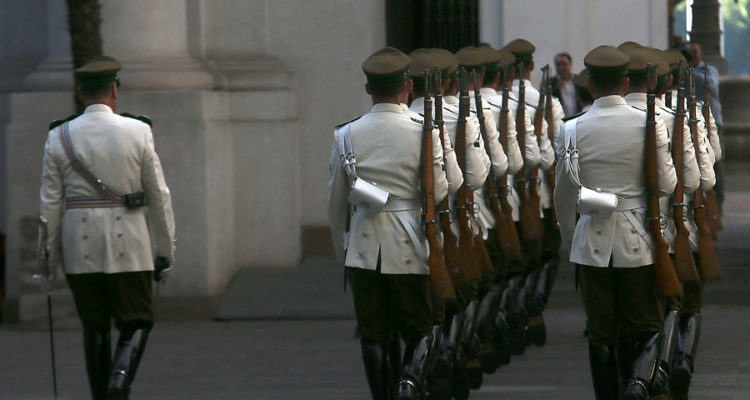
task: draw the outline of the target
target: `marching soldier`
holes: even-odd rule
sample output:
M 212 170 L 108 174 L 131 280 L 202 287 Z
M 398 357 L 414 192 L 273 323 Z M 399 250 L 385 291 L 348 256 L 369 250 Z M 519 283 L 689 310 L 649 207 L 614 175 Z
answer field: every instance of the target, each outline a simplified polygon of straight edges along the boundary
M 352 291 L 361 339 L 363 359 L 371 393 L 374 399 L 394 398 L 389 391 L 398 379 L 395 397 L 399 399 L 417 399 L 424 395 L 424 385 L 432 328 L 430 277 L 425 252 L 426 242 L 420 234 L 420 163 L 422 124 L 403 112 L 400 105 L 413 87 L 407 73 L 411 58 L 393 48 L 383 48 L 364 60 L 362 67 L 367 79 L 366 89 L 373 102 L 371 112 L 336 128 L 330 162 L 329 199 L 328 211 L 337 259 L 344 264 Z M 443 164 L 443 154 L 438 131 L 433 130 L 433 161 L 435 201 L 439 201 L 447 195 L 447 182 Z M 389 373 L 400 370 L 395 359 L 388 365 L 388 348 L 398 332 L 406 344 L 401 378 L 389 377 Z
M 589 87 L 595 100 L 591 109 L 579 117 L 565 122 L 559 133 L 556 151 L 561 160 L 558 164 L 554 199 L 563 240 L 572 242 L 570 261 L 576 264 L 586 313 L 590 363 L 596 399 L 613 399 L 619 396 L 620 368 L 627 380 L 623 383 L 625 399 L 646 399 L 648 382 L 639 374 L 641 365 L 655 365 L 664 326 L 664 317 L 655 279 L 654 254 L 650 246 L 651 240 L 646 232 L 646 192 L 644 182 L 646 113 L 629 106 L 622 96 L 628 85 L 627 71 L 631 60 L 625 53 L 611 46 L 599 46 L 588 53 L 584 60 L 589 72 Z M 608 216 L 592 213 L 584 214 L 576 221 L 578 187 L 567 168 L 570 155 L 577 156 L 578 168 L 572 166 L 583 185 L 616 195 L 619 200 L 615 210 Z M 676 177 L 668 147 L 668 137 L 663 121 L 657 119 L 655 128 L 657 148 L 658 190 L 662 196 L 669 195 L 675 187 Z
M 543 292 L 548 293 L 551 288 L 559 263 L 559 256 L 560 240 L 558 227 L 554 226 L 551 209 L 552 204 L 550 188 L 543 176 L 544 172 L 555 164 L 555 155 L 548 137 L 546 121 L 542 120 L 542 138 L 539 142 L 540 161 L 538 167 L 540 171 L 540 182 L 529 181 L 528 185 L 537 185 L 539 192 L 539 203 L 543 217 L 543 235 L 541 240 L 528 241 L 525 245 L 525 254 L 527 258 L 526 277 L 521 293 L 528 313 L 528 334 L 531 342 L 540 346 L 546 342 L 546 331 L 542 317 L 543 301 L 534 295 L 537 290 L 537 286 L 544 287 Z M 520 79 L 524 80 L 527 114 L 533 118 L 534 113 L 539 112 L 543 113 L 544 109 L 536 110 L 541 95 L 539 91 L 533 87 L 529 79 L 535 65 L 532 57 L 536 47 L 525 39 L 516 39 L 507 44 L 504 49 L 512 53 L 516 58 L 517 72 L 514 76 L 512 89 L 515 95 L 519 95 Z M 557 132 L 564 114 L 560 101 L 553 97 L 552 109 L 553 113 L 553 131 Z
M 111 57 L 102 56 L 75 70 L 77 96 L 86 107 L 83 114 L 52 123 L 45 147 L 41 192 L 41 216 L 48 221 L 50 260 L 52 266 L 62 263 L 84 330 L 85 361 L 93 399 L 127 399 L 138 366 L 144 351 L 148 334 L 154 323 L 151 288 L 151 279 L 161 280 L 171 272 L 173 259 L 174 223 L 170 194 L 165 182 L 159 158 L 155 151 L 150 122 L 147 118 L 114 114 L 117 107 L 120 63 Z M 120 333 L 113 359 L 111 355 L 110 331 L 112 318 Z M 149 230 L 155 235 L 149 241 Z
M 687 399 L 694 368 L 694 364 L 699 340 L 701 325 L 701 311 L 703 300 L 703 285 L 701 280 L 683 282 L 683 294 L 681 298 L 668 298 L 667 304 L 675 310 L 679 310 L 678 328 L 675 351 L 673 356 L 669 386 L 671 394 L 675 400 Z M 700 171 L 700 191 L 710 191 L 716 183 L 715 162 L 721 155 L 721 149 L 711 114 L 707 124 L 699 106 L 696 115 L 699 121 L 694 122 L 697 126 L 698 147 L 700 151 L 699 163 Z M 699 253 L 699 236 L 694 207 L 695 193 L 685 197 L 685 201 L 689 206 L 691 211 L 686 213 L 686 226 L 690 234 L 690 243 L 696 266 L 700 266 L 701 260 Z M 686 58 L 675 49 L 665 50 L 665 55 L 670 58 L 673 65 L 680 61 L 686 65 Z M 676 92 L 672 97 L 675 108 L 678 104 L 675 100 L 677 96 Z M 689 103 L 687 97 L 683 105 L 687 111 Z M 711 140 L 711 131 L 715 132 L 715 140 Z M 666 112 L 674 112 L 674 110 L 667 108 Z M 704 279 L 701 273 L 700 279 Z M 698 268 L 699 273 L 703 270 Z
M 495 219 L 492 202 L 501 200 L 492 198 L 488 186 L 476 192 L 475 196 L 478 200 L 480 220 L 486 224 L 487 238 L 484 242 L 495 269 L 493 278 L 484 289 L 485 294 L 479 309 L 477 326 L 482 344 L 482 361 L 485 372 L 492 373 L 498 366 L 509 363 L 510 347 L 507 322 L 505 316 L 497 317 L 503 293 L 507 280 L 508 270 L 516 270 L 523 267 L 519 259 L 504 258 L 499 243 L 496 224 L 501 223 Z M 497 92 L 499 86 L 501 91 L 506 77 L 502 70 L 515 62 L 515 58 L 511 53 L 499 51 L 488 45 L 483 45 L 478 48 L 485 58 L 483 77 L 480 90 L 484 112 L 499 124 L 503 102 L 502 95 Z M 515 119 L 508 113 L 507 143 L 501 144 L 508 160 L 507 180 L 521 169 L 523 160 L 516 136 Z M 512 192 L 509 185 L 504 186 L 497 184 L 495 196 L 505 196 L 508 202 L 512 204 Z M 494 175 L 489 178 L 497 180 L 501 176 Z M 533 129 L 528 135 L 533 136 Z M 513 223 L 512 217 L 508 222 Z
M 414 85 L 410 111 L 422 118 L 424 110 L 424 84 L 422 71 L 437 66 L 441 69 L 443 87 L 437 89 L 440 95 L 444 93 L 442 115 L 444 124 L 443 139 L 443 147 L 449 196 L 453 197 L 463 183 L 470 190 L 478 189 L 484 182 L 490 169 L 490 162 L 479 134 L 479 121 L 474 117 L 467 119 L 465 138 L 466 169 L 465 173 L 458 166 L 454 144 L 457 134 L 458 110 L 455 92 L 458 85 L 455 76 L 459 63 L 451 52 L 439 49 L 418 49 L 411 53 L 410 75 Z M 439 347 L 432 366 L 432 382 L 431 393 L 434 398 L 451 397 L 453 373 L 455 367 L 457 351 L 463 351 L 456 342 L 459 336 L 457 331 L 461 325 L 459 310 L 463 310 L 466 306 L 467 287 L 454 282 L 457 299 L 446 302 L 436 298 L 433 304 L 433 321 L 438 328 L 432 331 L 440 336 L 436 342 Z M 458 227 L 451 227 L 454 234 L 458 234 Z M 442 212 L 449 212 L 452 202 L 448 201 L 448 209 Z

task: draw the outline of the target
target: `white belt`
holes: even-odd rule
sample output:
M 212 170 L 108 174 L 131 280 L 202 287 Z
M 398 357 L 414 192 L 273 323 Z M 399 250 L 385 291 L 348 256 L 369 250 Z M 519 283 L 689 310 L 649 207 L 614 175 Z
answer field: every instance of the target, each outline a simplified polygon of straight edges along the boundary
M 417 254 L 424 263 L 428 265 L 428 258 L 426 250 L 424 246 L 424 242 L 426 238 L 421 225 L 408 211 L 421 211 L 421 201 L 418 199 L 396 199 L 390 198 L 382 210 L 384 212 L 393 212 L 400 221 L 416 250 Z
M 653 244 L 649 239 L 649 234 L 633 212 L 622 212 L 626 211 L 646 208 L 647 202 L 645 197 L 634 197 L 632 198 L 618 198 L 618 202 L 617 211 L 621 212 L 647 244 L 649 244 L 653 249 Z

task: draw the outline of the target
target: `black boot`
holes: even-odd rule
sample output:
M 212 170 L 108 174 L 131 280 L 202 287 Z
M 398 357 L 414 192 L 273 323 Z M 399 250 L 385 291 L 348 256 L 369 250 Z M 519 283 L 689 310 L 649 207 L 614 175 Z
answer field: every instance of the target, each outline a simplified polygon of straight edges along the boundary
M 490 374 L 494 373 L 499 365 L 497 353 L 497 328 L 495 325 L 495 316 L 497 313 L 498 304 L 502 295 L 501 288 L 495 286 L 481 301 L 477 318 L 476 329 L 481 344 L 480 353 L 480 361 L 483 372 Z
M 420 339 L 412 341 L 406 345 L 406 350 L 404 355 L 403 372 L 398 385 L 397 400 L 415 400 L 424 398 L 426 385 L 425 383 L 431 345 L 433 340 L 431 336 L 425 336 Z
M 525 308 L 523 304 L 518 302 L 519 293 L 523 278 L 522 274 L 509 279 L 503 294 L 503 299 L 501 302 L 500 312 L 504 312 L 504 316 L 508 325 L 508 334 L 511 355 L 524 355 L 526 344 L 526 335 L 525 328 L 528 316 Z
M 454 367 L 456 355 L 456 349 L 460 346 L 459 342 L 462 319 L 460 313 L 453 315 L 450 321 L 446 321 L 442 328 L 441 339 L 438 348 L 433 357 L 431 376 L 432 376 L 431 394 L 430 398 L 436 400 L 450 400 L 453 396 Z
M 467 359 L 463 344 L 463 337 L 465 318 L 465 314 L 463 310 L 454 315 L 450 330 L 450 334 L 449 338 L 454 350 L 453 366 L 452 393 L 453 397 L 457 400 L 463 400 L 468 399 L 470 393 L 470 389 L 467 366 Z
M 403 356 L 401 336 L 397 334 L 391 340 L 385 349 L 386 369 L 385 373 L 387 390 L 388 391 L 389 399 L 394 399 L 396 396 L 397 386 L 403 371 L 403 366 L 402 362 Z
M 370 390 L 373 400 L 388 400 L 388 366 L 386 362 L 386 354 L 385 347 L 377 344 L 366 343 L 364 340 L 361 340 L 361 346 L 363 362 Z
M 633 362 L 633 367 L 631 375 L 623 390 L 622 400 L 649 400 L 649 389 L 651 386 L 656 369 L 663 341 L 663 333 L 659 332 L 657 333 L 651 333 L 639 334 L 637 339 L 636 352 L 637 355 Z
M 700 335 L 701 325 L 701 314 L 696 314 L 687 313 L 681 315 L 679 323 L 678 344 L 674 360 L 673 368 L 670 381 L 675 400 L 686 399 L 692 378 L 696 353 Z
M 476 333 L 476 318 L 478 310 L 478 300 L 472 300 L 466 308 L 462 336 L 462 345 L 466 358 L 466 368 L 469 380 L 469 384 L 470 388 L 475 390 L 480 387 L 483 379 L 483 372 L 480 360 L 480 353 L 481 343 Z
M 589 341 L 589 353 L 590 367 L 596 400 L 618 400 L 620 392 L 621 384 L 616 347 L 605 345 L 595 341 Z
M 149 329 L 141 328 L 140 329 L 126 330 L 122 331 L 115 350 L 114 363 L 106 395 L 106 400 L 126 400 L 129 398 L 130 386 L 134 378 L 146 345 Z
M 111 339 L 109 330 L 84 329 L 83 335 L 84 339 L 85 361 L 90 388 L 93 400 L 105 400 L 105 398 L 111 370 Z
M 510 363 L 511 353 L 509 331 L 509 327 L 506 318 L 506 314 L 501 311 L 496 314 L 494 322 L 495 328 L 495 335 L 496 357 L 499 366 L 507 365 Z
M 665 318 L 664 329 L 664 336 L 658 363 L 652 384 L 650 390 L 651 396 L 661 395 L 665 395 L 670 399 L 670 389 L 669 391 L 670 381 L 671 365 L 677 343 L 678 323 L 678 312 L 675 310 L 669 310 Z
M 542 316 L 543 307 L 544 307 L 543 299 L 537 299 L 535 295 L 539 278 L 542 273 L 542 269 L 537 269 L 530 272 L 526 277 L 524 284 L 519 293 L 518 301 L 524 304 L 528 313 L 526 334 L 527 338 L 527 344 L 533 344 L 539 347 L 543 346 L 546 342 L 546 328 Z

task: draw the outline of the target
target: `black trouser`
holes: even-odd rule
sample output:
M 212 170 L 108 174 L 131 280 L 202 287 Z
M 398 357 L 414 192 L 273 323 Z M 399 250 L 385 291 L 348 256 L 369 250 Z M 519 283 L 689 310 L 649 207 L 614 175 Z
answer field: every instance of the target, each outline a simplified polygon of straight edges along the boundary
M 432 309 L 432 298 L 429 275 L 413 274 L 381 274 L 379 266 L 377 270 L 347 267 L 348 280 L 352 290 L 357 321 L 361 337 L 369 343 L 387 345 L 398 332 L 407 343 L 431 334 L 433 322 Z
M 111 323 L 113 319 L 118 330 L 129 329 L 152 328 L 154 322 L 152 298 L 152 271 L 140 271 L 109 274 L 99 273 L 75 274 L 66 274 L 66 278 L 73 293 L 75 304 L 84 328 L 108 332 L 111 327 Z
M 655 333 L 663 331 L 664 321 L 664 311 L 663 302 L 657 290 L 655 273 L 653 265 L 633 268 L 612 268 L 611 263 L 609 268 L 577 265 L 583 302 L 587 317 L 587 332 L 589 340 L 608 345 L 616 345 L 621 329 L 633 333 Z

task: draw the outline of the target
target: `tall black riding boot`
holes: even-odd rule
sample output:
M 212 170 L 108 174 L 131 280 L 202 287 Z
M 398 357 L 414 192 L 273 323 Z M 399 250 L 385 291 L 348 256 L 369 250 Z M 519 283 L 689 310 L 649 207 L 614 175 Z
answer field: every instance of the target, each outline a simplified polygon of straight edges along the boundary
M 122 331 L 116 347 L 112 370 L 106 396 L 106 400 L 126 400 L 129 398 L 130 388 L 146 346 L 149 329 L 141 328 L 140 329 L 126 330 Z
M 670 384 L 671 365 L 677 344 L 678 332 L 678 310 L 669 310 L 665 317 L 663 342 L 655 375 L 650 390 L 652 396 L 664 394 L 669 397 L 670 392 L 669 388 Z
M 520 291 L 523 281 L 523 275 L 517 275 L 509 279 L 504 291 L 499 312 L 503 312 L 508 325 L 510 352 L 514 355 L 522 355 L 525 353 L 526 341 L 526 335 L 525 328 L 528 316 L 524 304 L 518 301 Z
M 105 400 L 105 398 L 111 370 L 111 339 L 109 330 L 84 329 L 84 346 L 86 366 L 90 389 L 94 400 Z
M 483 372 L 490 374 L 494 373 L 499 365 L 496 340 L 498 335 L 496 331 L 495 320 L 498 306 L 502 293 L 502 288 L 495 286 L 490 292 L 485 295 L 480 304 L 479 311 L 477 316 L 476 329 L 481 344 L 480 351 L 480 361 Z
M 701 328 L 701 315 L 697 314 L 685 313 L 680 316 L 677 350 L 674 359 L 673 368 L 670 381 L 673 396 L 675 400 L 687 399 L 689 388 L 694 370 L 694 365 Z
M 432 340 L 432 336 L 426 336 L 417 340 L 413 340 L 406 345 L 406 350 L 404 355 L 403 372 L 398 385 L 397 400 L 420 400 L 424 398 L 426 386 L 425 382 Z
M 377 344 L 366 343 L 364 340 L 361 340 L 361 346 L 363 362 L 370 390 L 373 400 L 388 400 L 388 366 L 386 362 L 386 354 L 385 347 Z
M 402 360 L 403 358 L 402 343 L 400 335 L 396 334 L 391 340 L 385 349 L 385 365 L 386 369 L 385 373 L 387 390 L 388 390 L 389 399 L 394 399 L 396 395 L 397 387 L 399 381 L 402 374 L 403 368 Z
M 450 400 L 453 396 L 452 389 L 453 391 L 454 367 L 457 347 L 459 347 L 458 341 L 461 319 L 459 314 L 454 314 L 450 321 L 446 321 L 442 327 L 438 349 L 433 355 L 433 360 L 431 368 L 432 381 L 430 393 L 430 399 L 435 400 Z
M 476 333 L 476 318 L 479 304 L 477 300 L 472 300 L 466 308 L 462 336 L 462 345 L 466 358 L 466 366 L 470 387 L 475 390 L 480 387 L 483 379 L 483 372 L 480 360 L 480 353 L 481 343 Z
M 465 313 L 466 312 L 462 311 L 455 314 L 450 329 L 450 342 L 455 345 L 454 352 L 453 375 L 452 385 L 453 397 L 457 400 L 464 400 L 468 399 L 470 393 L 470 389 L 467 364 L 467 357 L 463 346 L 464 324 L 466 320 Z
M 528 314 L 526 334 L 527 338 L 527 344 L 533 344 L 540 347 L 546 343 L 546 329 L 542 315 L 544 305 L 543 301 L 537 301 L 536 295 L 537 285 L 543 270 L 539 268 L 528 273 L 525 280 L 524 284 L 519 293 L 518 301 L 523 303 Z
M 636 352 L 637 356 L 634 360 L 631 376 L 624 387 L 622 398 L 624 400 L 649 400 L 649 389 L 651 386 L 656 369 L 663 341 L 663 332 L 656 333 L 647 333 L 639 334 L 637 340 Z
M 590 367 L 596 400 L 618 400 L 621 386 L 621 384 L 616 347 L 605 345 L 595 341 L 589 341 L 589 353 Z

